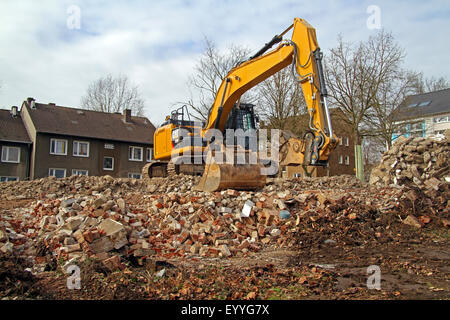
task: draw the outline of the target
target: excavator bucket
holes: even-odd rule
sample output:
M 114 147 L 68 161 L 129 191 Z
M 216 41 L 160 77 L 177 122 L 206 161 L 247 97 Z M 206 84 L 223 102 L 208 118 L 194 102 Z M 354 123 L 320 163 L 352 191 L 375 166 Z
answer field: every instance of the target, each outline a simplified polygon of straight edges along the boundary
M 258 189 L 264 187 L 266 183 L 266 176 L 261 174 L 262 165 L 252 165 L 248 164 L 242 165 L 220 164 L 213 162 L 206 165 L 204 173 L 199 183 L 196 187 L 197 190 L 211 192 L 227 189 L 249 190 Z
M 258 189 L 264 187 L 266 183 L 266 175 L 261 174 L 262 164 L 235 164 L 223 163 L 219 164 L 215 162 L 211 152 L 208 152 L 205 168 L 203 175 L 199 183 L 195 188 L 197 190 L 211 192 L 227 189 L 248 190 Z

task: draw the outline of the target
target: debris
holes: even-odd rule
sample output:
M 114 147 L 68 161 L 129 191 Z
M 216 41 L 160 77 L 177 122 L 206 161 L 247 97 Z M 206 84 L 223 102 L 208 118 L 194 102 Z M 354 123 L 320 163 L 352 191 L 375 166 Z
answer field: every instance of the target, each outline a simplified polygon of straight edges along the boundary
M 158 272 L 155 274 L 155 276 L 161 278 L 165 275 L 166 269 L 164 268 L 162 269 Z
M 407 218 L 403 220 L 403 223 L 417 228 L 421 228 L 422 226 L 422 225 L 417 218 L 409 214 Z
M 255 205 L 252 201 L 248 200 L 247 200 L 244 205 L 241 213 L 241 217 L 249 217 L 253 207 Z
M 450 158 L 450 146 L 448 138 L 437 139 L 433 137 L 428 138 L 414 137 L 405 138 L 401 137 L 392 145 L 391 149 L 385 152 L 379 165 L 371 171 L 370 184 L 388 185 L 390 184 L 415 186 L 421 189 L 426 189 L 438 191 L 442 184 L 446 182 L 450 171 L 448 159 Z
M 290 217 L 290 212 L 286 210 L 284 210 L 280 211 L 280 214 L 279 214 L 282 219 L 289 219 Z

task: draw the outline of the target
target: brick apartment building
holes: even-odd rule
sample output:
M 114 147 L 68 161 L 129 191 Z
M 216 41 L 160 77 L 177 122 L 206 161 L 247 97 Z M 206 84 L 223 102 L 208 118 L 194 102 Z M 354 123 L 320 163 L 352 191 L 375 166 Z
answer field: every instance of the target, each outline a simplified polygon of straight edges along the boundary
M 17 107 L 14 107 L 10 110 L 0 110 L 0 147 L 1 151 L 0 174 L 0 182 L 7 181 L 14 181 L 23 180 L 29 177 L 29 171 L 30 167 L 29 156 L 31 152 L 32 142 L 28 135 Z
M 153 135 L 155 128 L 147 118 L 131 116 L 131 110 L 124 110 L 123 114 L 98 112 L 58 106 L 52 103 L 46 104 L 38 103 L 32 98 L 28 98 L 22 105 L 15 119 L 10 113 L 8 118 L 4 109 L 1 114 L 2 123 L 0 139 L 2 144 L 2 154 L 4 149 L 3 145 L 10 145 L 14 143 L 21 146 L 21 160 L 14 174 L 19 179 L 35 179 L 49 176 L 64 177 L 72 175 L 110 175 L 116 177 L 124 177 L 141 178 L 141 168 L 152 159 L 153 151 Z M 14 142 L 14 137 L 8 137 L 7 126 L 21 127 L 21 140 Z M 0 171 L 1 175 L 7 177 L 12 171 L 6 167 L 11 165 L 2 159 Z M 8 157 L 10 151 L 5 151 Z
M 353 175 L 355 174 L 355 157 L 354 140 L 351 133 L 351 128 L 349 124 L 345 119 L 345 115 L 339 108 L 334 108 L 330 110 L 331 121 L 333 128 L 334 134 L 341 139 L 340 143 L 330 154 L 327 167 L 320 167 L 310 166 L 306 167 L 307 173 L 302 166 L 290 166 L 282 169 L 284 172 L 283 177 L 306 176 L 318 177 L 321 176 L 333 176 L 346 174 Z M 302 115 L 297 117 L 293 117 L 288 120 L 286 128 L 297 136 L 301 137 L 305 134 L 309 127 L 309 115 Z

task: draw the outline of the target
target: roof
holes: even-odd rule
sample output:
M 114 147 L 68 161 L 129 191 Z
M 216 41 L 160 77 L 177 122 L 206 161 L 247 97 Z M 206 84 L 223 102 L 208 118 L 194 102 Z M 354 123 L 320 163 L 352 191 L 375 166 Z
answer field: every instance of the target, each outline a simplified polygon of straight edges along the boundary
M 145 117 L 140 117 L 132 116 L 130 122 L 124 122 L 124 114 L 109 113 L 59 106 L 48 104 L 35 103 L 36 108 L 31 108 L 25 100 L 24 105 L 29 113 L 34 126 L 37 132 L 99 139 L 149 144 L 153 143 L 153 136 L 155 129 L 154 125 Z
M 344 113 L 340 108 L 330 108 L 329 112 L 334 133 L 339 135 L 351 133 L 351 127 L 348 119 Z M 310 118 L 309 113 L 296 116 L 292 116 L 287 119 L 286 129 L 291 131 L 295 134 L 299 136 L 303 136 L 306 132 L 310 130 L 309 125 Z
M 450 87 L 449 89 L 445 89 L 422 94 L 413 95 L 406 97 L 404 101 L 400 104 L 399 108 L 399 112 L 395 119 L 396 120 L 402 120 L 420 118 L 420 117 L 436 115 L 450 112 Z
M 10 110 L 0 109 L 0 140 L 3 141 L 15 142 L 26 143 L 31 143 L 31 139 L 29 137 L 22 120 L 19 113 L 16 117 L 12 117 Z

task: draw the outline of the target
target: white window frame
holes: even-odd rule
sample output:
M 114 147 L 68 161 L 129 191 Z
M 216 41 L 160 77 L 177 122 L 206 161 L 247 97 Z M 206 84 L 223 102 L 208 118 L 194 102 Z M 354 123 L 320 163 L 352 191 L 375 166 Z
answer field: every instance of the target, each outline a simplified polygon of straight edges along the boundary
M 349 165 L 349 156 L 345 156 L 345 165 Z
M 143 147 L 131 146 L 129 146 L 128 157 L 129 159 L 127 160 L 132 161 L 139 161 L 137 162 L 143 161 Z M 134 149 L 140 149 L 141 151 L 141 158 L 139 159 L 134 159 Z M 131 150 L 131 154 L 130 156 L 130 152 Z
M 151 162 L 153 157 L 153 148 L 147 148 L 146 160 L 147 162 Z M 150 155 L 150 160 L 149 157 L 149 153 Z
M 349 138 L 347 137 L 345 137 L 345 146 L 349 146 Z
M 108 156 L 104 156 L 103 159 L 103 170 L 108 171 L 114 171 L 114 157 Z M 105 158 L 111 158 L 112 160 L 112 168 L 105 168 Z
M 142 174 L 140 173 L 128 173 L 128 178 L 141 179 L 142 179 Z M 138 175 L 139 177 L 139 178 L 132 176 L 134 175 Z
M 67 139 L 63 139 L 51 138 L 50 141 L 50 154 L 55 155 L 67 155 L 68 144 L 68 140 Z M 59 142 L 64 142 L 65 144 L 65 153 L 62 153 L 52 152 L 52 143 L 55 142 L 55 150 L 56 148 L 56 143 Z
M 339 155 L 338 159 L 338 163 L 341 164 L 343 164 L 343 156 L 341 155 Z
M 63 168 L 49 168 L 48 175 L 49 177 L 52 176 L 56 177 L 55 172 L 57 170 L 63 170 L 64 172 L 64 176 L 63 178 L 67 177 L 67 169 Z M 52 175 L 51 176 L 51 171 L 52 169 L 54 174 Z
M 2 148 L 1 161 L 7 163 L 20 163 L 21 151 L 20 147 L 10 146 L 2 146 Z M 9 156 L 9 150 L 12 149 L 17 149 L 18 151 L 18 157 L 17 161 L 12 161 L 8 160 Z M 3 156 L 3 155 L 5 154 L 5 160 Z M 7 151 L 4 153 L 5 149 Z
M 444 116 L 442 117 L 435 117 L 434 119 L 434 123 L 445 123 L 450 121 L 450 116 Z
M 74 141 L 73 142 L 73 156 L 80 157 L 89 157 L 90 153 L 90 143 L 87 141 L 82 141 L 76 140 Z M 82 143 L 87 144 L 87 155 L 76 154 L 79 152 L 81 142 Z M 76 143 L 78 147 L 76 148 L 75 149 L 75 145 Z
M 85 169 L 72 169 L 72 175 L 80 175 L 80 174 L 76 173 L 81 171 L 86 172 L 85 176 L 88 176 L 89 171 Z
M 343 142 L 344 138 L 343 136 L 341 140 L 340 138 L 339 145 L 342 146 L 343 144 Z
M 9 182 L 14 181 L 18 181 L 20 180 L 19 177 L 15 176 L 0 176 L 0 182 Z M 2 179 L 6 179 L 3 181 L 2 180 Z M 12 179 L 14 180 L 11 180 Z

